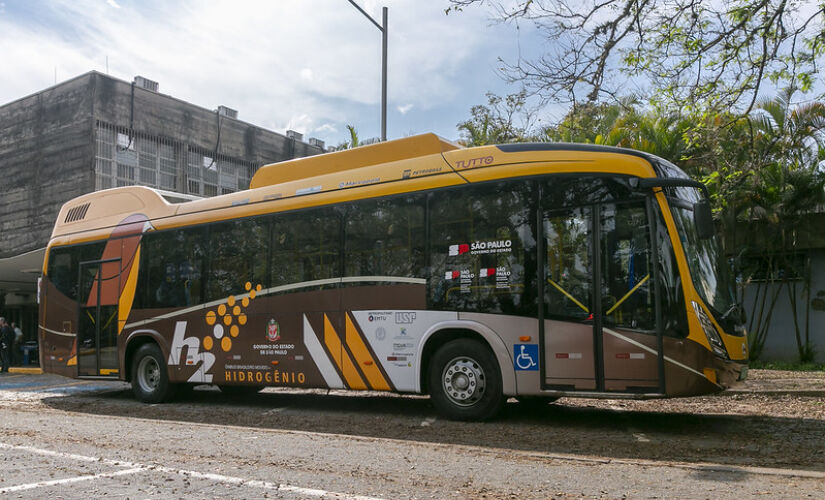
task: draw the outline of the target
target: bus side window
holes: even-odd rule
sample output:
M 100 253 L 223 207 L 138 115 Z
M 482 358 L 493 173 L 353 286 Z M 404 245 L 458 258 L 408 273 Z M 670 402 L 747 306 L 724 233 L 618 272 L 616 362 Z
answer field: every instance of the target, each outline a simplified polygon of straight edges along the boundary
M 139 279 L 144 280 L 146 285 L 138 285 L 144 292 L 138 307 L 149 308 L 160 308 L 190 306 L 201 302 L 202 290 L 201 269 L 204 256 L 203 235 L 203 228 L 187 229 L 148 233 L 143 235 L 142 240 L 141 274 Z
M 425 239 L 424 222 L 424 199 L 421 195 L 398 197 L 387 200 L 370 200 L 356 203 L 350 206 L 347 213 L 345 231 L 345 276 L 424 277 L 424 243 Z
M 545 261 L 545 310 L 547 318 L 571 321 L 592 321 L 592 261 L 591 242 L 592 210 L 589 206 L 567 210 L 544 213 Z
M 278 286 L 340 277 L 341 267 L 341 247 L 340 218 L 332 209 L 318 209 L 310 211 L 291 214 L 277 215 L 273 217 L 272 228 L 271 253 L 272 286 Z
M 71 248 L 67 249 L 52 249 L 48 269 L 49 280 L 62 294 L 71 299 L 76 299 L 76 285 L 77 277 L 73 275 Z
M 245 284 L 268 286 L 267 267 L 269 232 L 269 223 L 267 219 L 258 218 L 254 219 L 244 219 L 209 225 L 209 240 L 210 248 L 207 283 L 208 291 L 206 300 L 218 300 L 233 295 L 245 293 Z
M 430 262 L 429 301 L 433 308 L 448 310 L 496 312 L 515 315 L 532 316 L 537 315 L 536 278 L 536 222 L 534 202 L 534 183 L 526 181 L 508 181 L 432 192 L 430 203 Z
M 650 259 L 650 229 L 645 205 L 639 201 L 634 203 L 616 204 L 610 203 L 601 205 L 600 222 L 600 239 L 602 262 L 601 273 L 602 321 L 605 326 L 621 327 L 652 332 L 655 328 L 655 309 L 654 305 L 652 271 L 649 265 Z

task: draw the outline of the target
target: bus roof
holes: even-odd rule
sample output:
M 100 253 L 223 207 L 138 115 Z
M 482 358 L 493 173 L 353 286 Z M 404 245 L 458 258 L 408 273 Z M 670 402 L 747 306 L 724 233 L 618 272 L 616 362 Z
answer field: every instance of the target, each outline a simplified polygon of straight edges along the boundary
M 457 144 L 446 140 L 432 133 L 419 135 L 320 155 L 301 158 L 265 165 L 256 172 L 251 181 L 250 189 L 273 185 L 310 177 L 315 177 L 326 174 L 425 156 L 463 148 Z

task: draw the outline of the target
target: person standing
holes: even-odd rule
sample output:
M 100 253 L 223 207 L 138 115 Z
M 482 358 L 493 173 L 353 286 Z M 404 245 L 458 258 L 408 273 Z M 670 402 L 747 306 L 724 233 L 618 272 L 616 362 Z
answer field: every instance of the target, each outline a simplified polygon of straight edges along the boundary
M 22 344 L 23 334 L 22 330 L 12 321 L 11 326 L 14 333 L 14 341 L 12 347 L 12 364 L 17 365 L 22 364 L 22 353 L 21 348 Z
M 0 317 L 0 362 L 2 362 L 2 366 L 0 367 L 0 371 L 5 372 L 9 371 L 11 360 L 11 349 L 14 339 L 14 332 L 3 317 Z

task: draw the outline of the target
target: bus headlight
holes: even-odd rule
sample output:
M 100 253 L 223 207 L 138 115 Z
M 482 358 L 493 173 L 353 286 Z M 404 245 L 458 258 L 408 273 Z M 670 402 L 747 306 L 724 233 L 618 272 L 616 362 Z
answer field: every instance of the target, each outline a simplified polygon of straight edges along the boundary
M 714 353 L 718 356 L 729 360 L 729 358 L 727 351 L 722 340 L 710 319 L 705 312 L 697 302 L 692 301 L 692 305 L 695 313 Z

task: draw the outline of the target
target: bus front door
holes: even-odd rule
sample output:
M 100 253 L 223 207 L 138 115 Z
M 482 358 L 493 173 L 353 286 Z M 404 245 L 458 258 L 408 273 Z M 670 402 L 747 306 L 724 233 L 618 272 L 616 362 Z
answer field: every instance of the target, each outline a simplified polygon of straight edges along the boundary
M 119 371 L 117 344 L 118 316 L 118 301 L 120 289 L 120 259 L 85 262 L 80 263 L 79 275 L 79 311 L 77 341 L 76 348 L 78 377 L 118 377 Z
M 650 243 L 651 234 L 646 200 L 636 200 L 625 203 L 603 203 L 543 212 L 544 258 L 543 340 L 544 344 L 544 388 L 564 391 L 654 393 L 660 392 L 661 340 L 656 327 L 656 305 L 653 283 L 653 254 Z

